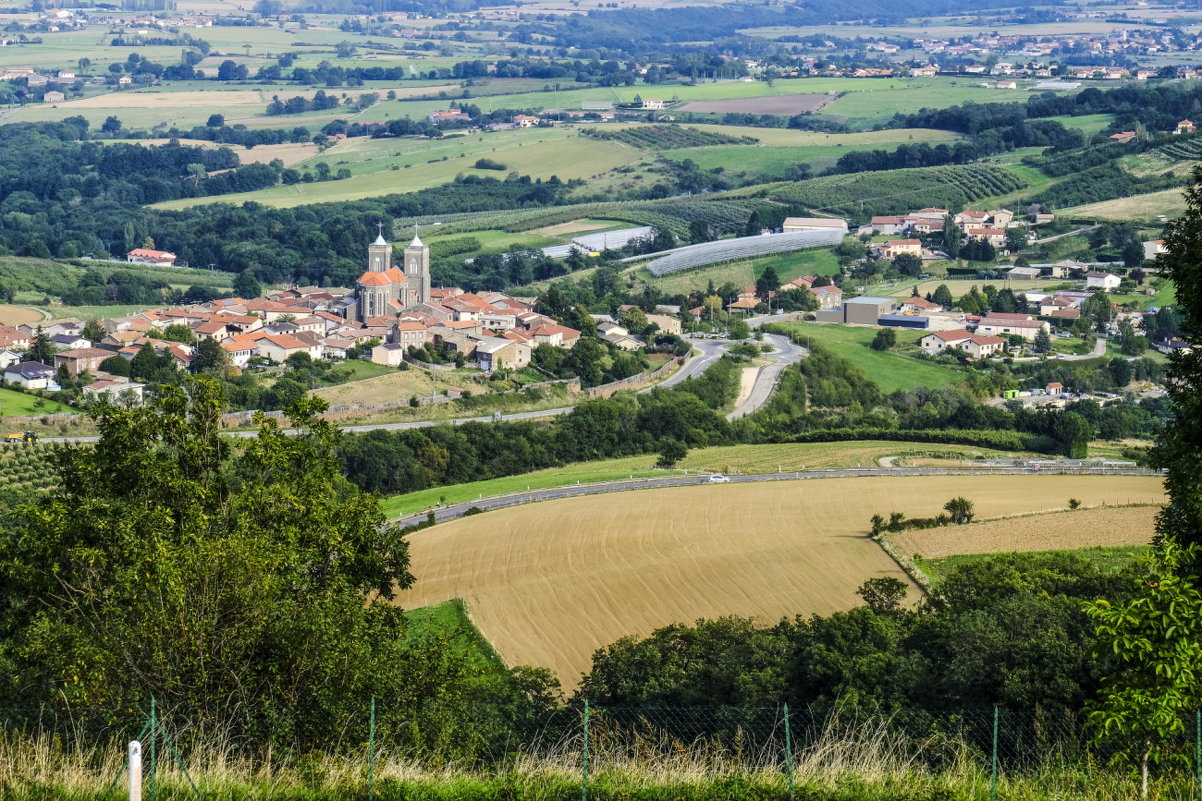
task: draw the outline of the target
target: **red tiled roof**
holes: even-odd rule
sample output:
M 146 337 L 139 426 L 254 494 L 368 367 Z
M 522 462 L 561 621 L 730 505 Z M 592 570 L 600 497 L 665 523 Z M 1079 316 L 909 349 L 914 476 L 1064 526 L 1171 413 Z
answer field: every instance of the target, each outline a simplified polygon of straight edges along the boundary
M 932 335 L 945 342 L 956 341 L 961 341 L 971 339 L 973 335 L 964 329 L 956 329 L 958 330 L 933 332 Z
M 128 252 L 127 256 L 143 258 L 164 259 L 168 259 L 175 260 L 176 254 L 170 252 L 144 248 L 137 248 Z

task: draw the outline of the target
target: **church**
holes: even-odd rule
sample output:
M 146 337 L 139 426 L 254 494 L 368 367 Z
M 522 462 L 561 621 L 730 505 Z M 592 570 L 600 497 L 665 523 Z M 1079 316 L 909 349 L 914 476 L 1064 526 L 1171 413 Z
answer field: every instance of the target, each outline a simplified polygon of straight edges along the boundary
M 380 234 L 368 248 L 368 262 L 366 271 L 356 280 L 353 296 L 348 298 L 343 310 L 348 320 L 363 322 L 378 316 L 394 316 L 408 308 L 429 301 L 431 293 L 430 264 L 430 252 L 417 235 L 403 251 L 403 270 L 393 265 L 393 245 L 382 236 L 382 227 Z

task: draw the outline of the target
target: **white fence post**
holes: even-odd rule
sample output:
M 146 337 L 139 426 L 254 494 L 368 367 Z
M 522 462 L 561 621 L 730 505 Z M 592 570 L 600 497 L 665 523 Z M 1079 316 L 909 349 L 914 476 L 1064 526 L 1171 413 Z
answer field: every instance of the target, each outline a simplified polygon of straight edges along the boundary
M 130 742 L 128 748 L 128 771 L 129 801 L 142 801 L 142 756 L 141 743 L 135 740 Z

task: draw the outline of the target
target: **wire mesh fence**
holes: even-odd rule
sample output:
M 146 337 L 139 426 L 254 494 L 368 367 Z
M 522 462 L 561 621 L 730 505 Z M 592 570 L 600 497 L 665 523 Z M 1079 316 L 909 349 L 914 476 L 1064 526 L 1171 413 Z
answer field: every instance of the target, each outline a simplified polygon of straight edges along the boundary
M 274 770 L 309 770 L 315 758 L 331 760 L 363 787 L 365 797 L 375 798 L 382 766 L 406 765 L 436 771 L 556 773 L 577 784 L 584 800 L 598 776 L 629 774 L 697 781 L 747 775 L 775 776 L 783 797 L 794 797 L 794 788 L 842 777 L 874 778 L 925 775 L 960 777 L 976 782 L 995 798 L 1008 784 L 1060 774 L 1085 787 L 1135 778 L 1151 740 L 1136 737 L 1098 740 L 1083 714 L 1071 710 L 984 708 L 949 710 L 879 710 L 844 704 L 829 706 L 652 706 L 628 707 L 581 704 L 520 716 L 496 708 L 478 710 L 470 723 L 438 728 L 428 722 L 392 720 L 377 699 L 367 699 L 362 710 L 347 711 L 336 744 L 321 752 L 260 743 L 223 741 L 216 747 L 179 709 L 165 714 L 152 704 L 142 725 L 126 730 L 119 724 L 100 730 L 80 726 L 81 714 L 45 714 L 35 720 L 4 719 L 5 757 L 15 760 L 14 740 L 38 734 L 62 752 L 87 753 L 108 792 L 121 785 L 126 766 L 122 756 L 127 740 L 141 740 L 150 760 L 142 771 L 153 799 L 156 771 L 173 771 L 177 781 L 202 797 L 212 763 L 239 764 L 248 775 Z M 1160 757 L 1153 768 L 1162 798 L 1202 799 L 1202 713 L 1184 715 L 1178 735 L 1155 743 Z M 464 748 L 461 738 L 476 737 L 477 747 Z M 11 775 L 20 776 L 21 767 L 9 765 Z

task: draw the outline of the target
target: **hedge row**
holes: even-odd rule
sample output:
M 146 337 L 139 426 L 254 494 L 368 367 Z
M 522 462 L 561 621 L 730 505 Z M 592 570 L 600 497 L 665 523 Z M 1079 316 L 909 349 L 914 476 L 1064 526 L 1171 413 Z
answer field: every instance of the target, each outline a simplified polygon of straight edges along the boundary
M 1055 441 L 1047 437 L 1022 433 L 1014 431 L 961 429 L 938 429 L 926 430 L 874 428 L 864 427 L 830 429 L 800 433 L 790 437 L 788 441 L 797 443 L 866 440 L 906 441 L 946 444 L 960 444 L 1012 451 L 1029 451 L 1052 454 L 1058 453 Z

